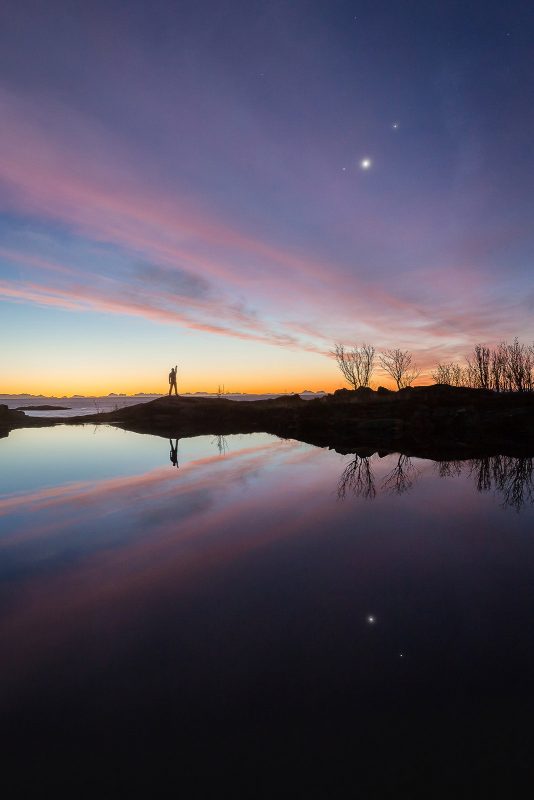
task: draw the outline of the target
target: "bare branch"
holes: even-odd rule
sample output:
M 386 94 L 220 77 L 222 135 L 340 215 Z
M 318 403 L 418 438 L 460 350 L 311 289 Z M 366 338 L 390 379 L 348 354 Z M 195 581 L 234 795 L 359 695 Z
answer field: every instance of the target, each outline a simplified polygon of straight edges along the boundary
M 373 372 L 374 366 L 375 348 L 364 343 L 359 347 L 355 347 L 350 350 L 345 348 L 344 344 L 336 344 L 332 354 L 336 359 L 339 368 L 346 381 L 355 389 L 368 386 Z
M 461 386 L 466 385 L 467 381 L 466 372 L 458 363 L 452 362 L 447 364 L 443 363 L 438 364 L 436 369 L 431 374 L 435 382 L 439 384 L 444 384 L 452 386 Z
M 380 364 L 383 370 L 395 380 L 398 389 L 407 388 L 422 373 L 412 361 L 412 354 L 408 351 L 403 351 L 397 348 L 395 349 L 385 350 L 379 357 Z

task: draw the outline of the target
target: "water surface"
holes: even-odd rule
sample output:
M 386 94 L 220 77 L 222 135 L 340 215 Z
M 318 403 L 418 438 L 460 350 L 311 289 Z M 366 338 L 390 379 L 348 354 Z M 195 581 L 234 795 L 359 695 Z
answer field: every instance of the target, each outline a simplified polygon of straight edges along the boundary
M 309 774 L 334 762 L 339 775 L 350 767 L 356 787 L 399 786 L 457 786 L 465 769 L 486 777 L 505 769 L 529 772 L 534 679 L 534 565 L 532 460 L 497 457 L 481 461 L 433 463 L 400 455 L 344 455 L 264 434 L 186 439 L 178 442 L 89 425 L 14 431 L 0 442 L 1 702 L 10 758 L 43 765 L 60 753 L 72 763 L 88 751 L 130 767 L 139 759 L 178 764 L 185 774 L 198 763 L 219 769 L 245 762 L 257 772 L 288 762 Z

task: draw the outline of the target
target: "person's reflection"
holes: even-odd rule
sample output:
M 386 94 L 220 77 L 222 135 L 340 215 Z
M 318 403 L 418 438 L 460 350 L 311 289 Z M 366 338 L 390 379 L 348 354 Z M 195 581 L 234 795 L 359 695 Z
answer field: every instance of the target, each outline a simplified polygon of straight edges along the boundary
M 170 446 L 170 460 L 173 466 L 179 468 L 178 459 L 178 439 L 175 439 L 175 445 L 170 438 L 169 440 Z

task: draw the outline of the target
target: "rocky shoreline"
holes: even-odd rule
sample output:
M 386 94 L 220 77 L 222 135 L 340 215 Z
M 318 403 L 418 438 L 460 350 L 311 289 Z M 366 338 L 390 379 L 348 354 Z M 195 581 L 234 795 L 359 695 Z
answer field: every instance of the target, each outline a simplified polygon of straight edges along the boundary
M 41 427 L 60 424 L 108 424 L 136 432 L 178 438 L 209 434 L 222 435 L 241 433 L 266 432 L 285 438 L 293 438 L 322 447 L 329 447 L 343 453 L 365 450 L 405 453 L 438 460 L 499 454 L 534 455 L 534 393 L 498 394 L 490 391 L 434 385 L 391 392 L 385 389 L 339 390 L 330 396 L 304 401 L 298 394 L 269 400 L 242 402 L 216 398 L 164 397 L 111 412 L 74 417 L 35 418 L 0 405 L 0 436 L 6 436 L 12 428 Z

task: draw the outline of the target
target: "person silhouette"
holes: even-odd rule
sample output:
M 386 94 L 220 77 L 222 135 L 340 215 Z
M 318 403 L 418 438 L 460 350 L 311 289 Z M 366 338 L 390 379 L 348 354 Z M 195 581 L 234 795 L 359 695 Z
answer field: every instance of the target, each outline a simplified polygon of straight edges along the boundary
M 172 389 L 174 388 L 176 396 L 178 395 L 177 388 L 177 365 L 170 370 L 169 377 L 169 397 L 172 393 Z
M 170 460 L 173 466 L 179 468 L 178 459 L 178 440 L 176 438 L 174 446 L 171 439 L 169 439 L 170 447 Z

